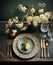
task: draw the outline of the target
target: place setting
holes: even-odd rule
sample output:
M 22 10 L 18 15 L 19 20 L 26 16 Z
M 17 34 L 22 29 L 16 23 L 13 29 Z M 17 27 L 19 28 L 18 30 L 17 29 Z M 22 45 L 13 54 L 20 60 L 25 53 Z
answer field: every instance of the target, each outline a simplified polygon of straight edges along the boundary
M 5 35 L 8 35 L 5 37 L 3 35 L 3 40 L 5 38 L 5 50 L 4 47 L 1 47 L 1 44 L 0 46 L 2 51 L 2 48 L 4 49 L 3 52 L 7 53 L 5 55 L 6 61 L 7 59 L 10 60 L 11 58 L 12 61 L 16 59 L 16 60 L 20 60 L 18 59 L 23 60 L 30 60 L 31 59 L 35 61 L 36 59 L 39 59 L 39 61 L 42 60 L 42 62 L 44 58 L 44 60 L 48 59 L 47 60 L 51 59 L 51 55 L 53 57 L 52 53 L 53 54 L 52 50 L 53 48 L 52 49 L 53 37 L 53 11 L 45 11 L 46 3 L 42 2 L 39 2 L 37 5 L 38 9 L 35 9 L 34 5 L 32 4 L 27 4 L 29 5 L 25 4 L 27 5 L 21 4 L 19 4 L 17 5 L 17 9 L 20 13 L 17 15 L 22 14 L 23 14 L 19 19 L 19 16 L 16 16 L 8 19 L 7 23 L 2 23 L 5 25 L 4 29 L 5 27 L 5 32 L 4 30 Z M 1 42 L 2 44 L 2 41 Z M 35 57 L 35 60 L 34 59 Z

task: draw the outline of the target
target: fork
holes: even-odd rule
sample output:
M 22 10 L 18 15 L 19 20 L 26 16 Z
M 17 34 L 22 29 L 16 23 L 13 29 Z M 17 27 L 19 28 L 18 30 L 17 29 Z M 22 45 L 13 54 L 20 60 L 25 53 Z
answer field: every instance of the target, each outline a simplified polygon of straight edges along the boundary
M 12 58 L 12 51 L 11 44 L 12 46 L 12 41 L 10 40 L 11 41 L 7 41 L 6 52 L 6 57 L 10 58 L 11 56 Z

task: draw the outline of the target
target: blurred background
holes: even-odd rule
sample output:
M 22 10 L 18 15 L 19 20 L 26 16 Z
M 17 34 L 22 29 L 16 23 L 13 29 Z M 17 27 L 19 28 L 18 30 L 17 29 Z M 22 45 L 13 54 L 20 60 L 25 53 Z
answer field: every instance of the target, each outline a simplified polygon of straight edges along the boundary
M 21 15 L 22 15 L 17 9 L 17 5 L 20 4 L 24 4 L 25 5 L 30 3 L 34 5 L 35 9 L 37 9 L 37 6 L 38 2 L 45 2 L 47 5 L 46 10 L 48 11 L 53 10 L 53 0 L 0 0 L 0 21 L 8 21 L 8 19 L 16 16 L 20 16 L 19 17 L 21 21 Z

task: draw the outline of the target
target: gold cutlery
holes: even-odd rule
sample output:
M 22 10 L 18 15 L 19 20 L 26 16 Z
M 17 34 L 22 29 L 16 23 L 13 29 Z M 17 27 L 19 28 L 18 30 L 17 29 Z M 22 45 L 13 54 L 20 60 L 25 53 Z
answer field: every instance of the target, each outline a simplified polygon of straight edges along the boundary
M 12 48 L 10 46 L 10 59 L 12 56 Z
M 40 44 L 41 52 L 40 57 L 43 58 L 43 39 L 41 39 Z
M 46 45 L 47 53 L 47 58 L 49 58 L 50 57 L 49 52 L 49 47 L 48 49 L 49 43 L 50 42 L 46 41 Z
M 46 57 L 46 48 L 45 43 L 45 39 L 43 39 L 43 53 L 45 59 Z
M 46 48 L 45 43 L 45 39 L 41 39 L 41 45 L 40 43 L 41 53 L 41 58 L 46 58 Z
M 9 58 L 9 47 L 7 45 L 6 50 L 6 57 Z
M 12 50 L 11 46 L 12 42 L 10 41 L 7 42 L 6 53 L 6 57 L 10 58 L 11 56 L 12 58 Z
M 9 56 L 12 57 L 12 40 L 10 40 L 9 45 Z

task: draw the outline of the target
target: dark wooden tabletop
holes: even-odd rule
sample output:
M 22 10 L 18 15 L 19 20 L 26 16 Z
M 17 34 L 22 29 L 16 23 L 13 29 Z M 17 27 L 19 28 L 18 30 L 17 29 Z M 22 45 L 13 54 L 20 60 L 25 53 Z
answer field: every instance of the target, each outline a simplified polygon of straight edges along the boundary
M 1 28 L 0 26 L 0 61 L 13 61 L 22 62 L 27 61 L 25 62 L 34 61 L 32 62 L 41 61 L 53 61 L 53 43 L 52 45 L 53 41 L 52 43 L 51 42 L 49 47 L 50 49 L 49 48 L 50 54 L 50 58 L 40 58 L 40 50 L 36 56 L 30 59 L 25 60 L 18 57 L 14 54 L 12 47 L 11 48 L 11 52 L 10 50 L 11 54 L 10 53 L 11 57 L 6 57 L 6 45 L 8 44 L 12 45 L 12 41 L 14 40 L 8 38 L 8 34 L 7 36 L 4 32 L 3 34 L 4 30 L 3 31 L 4 27 L 4 25 L 8 22 L 6 21 L 0 21 L 1 26 L 0 24 Z M 42 38 L 39 36 L 40 32 L 34 32 L 36 33 L 31 33 L 36 36 L 38 37 L 36 38 Z M 3 29 L 2 30 L 2 28 L 3 28 Z M 11 42 L 8 42 L 9 41 Z

